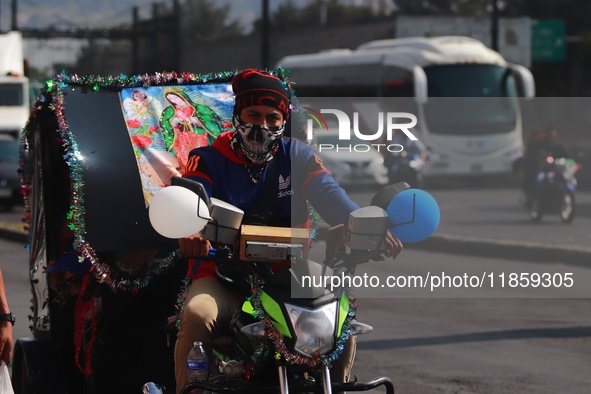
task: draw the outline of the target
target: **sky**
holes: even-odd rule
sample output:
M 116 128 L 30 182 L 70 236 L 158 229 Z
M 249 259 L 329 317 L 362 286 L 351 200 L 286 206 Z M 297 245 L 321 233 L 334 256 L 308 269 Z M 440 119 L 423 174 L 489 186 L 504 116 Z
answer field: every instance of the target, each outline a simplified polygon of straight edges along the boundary
M 134 5 L 138 7 L 140 20 L 151 18 L 154 1 L 138 0 L 17 0 L 18 16 L 18 28 L 46 28 L 50 27 L 65 28 L 103 28 L 131 24 Z M 74 64 L 82 47 L 86 45 L 86 41 L 69 39 L 35 40 L 26 39 L 24 45 L 25 55 L 30 65 L 39 70 L 53 73 L 52 64 L 58 61 L 63 64 Z M 262 0 L 215 0 L 215 4 L 231 4 L 229 21 L 238 20 L 244 26 L 244 30 L 247 34 L 252 23 L 260 17 L 262 12 Z M 0 32 L 5 32 L 11 29 L 11 4 L 13 0 L 0 0 Z M 366 4 L 370 2 L 377 2 L 381 0 L 340 0 L 342 4 Z M 269 5 L 272 13 L 280 4 L 289 0 L 269 0 Z M 315 0 L 293 0 L 296 5 L 304 6 Z M 158 2 L 171 4 L 173 0 L 162 0 Z M 186 0 L 178 0 L 182 3 Z
M 104 27 L 131 22 L 133 6 L 139 6 L 140 16 L 149 17 L 152 11 L 152 5 L 156 1 L 136 0 L 18 0 L 18 24 L 22 27 L 34 27 L 39 28 L 51 26 Z M 230 19 L 239 19 L 248 24 L 260 16 L 262 7 L 262 0 L 215 0 L 215 4 L 231 4 Z M 7 30 L 10 26 L 11 0 L 0 0 L 0 30 Z M 381 1 L 381 0 L 338 0 L 344 4 L 364 4 Z M 269 0 L 269 4 L 272 11 L 288 0 Z M 319 0 L 293 0 L 296 5 L 305 5 Z M 160 3 L 172 4 L 172 0 L 159 0 Z M 178 0 L 182 3 L 186 0 Z
M 18 28 L 45 28 L 54 26 L 60 28 L 76 27 L 81 28 L 98 28 L 114 26 L 131 23 L 133 7 L 138 5 L 141 20 L 151 18 L 153 1 L 137 0 L 18 0 Z M 83 40 L 65 39 L 39 40 L 27 40 L 24 43 L 25 56 L 32 67 L 52 73 L 52 64 L 58 61 L 64 64 L 74 64 L 81 49 L 87 42 Z M 216 0 L 217 3 L 232 3 L 230 19 L 240 18 L 245 25 L 249 25 L 260 16 L 260 0 Z M 11 0 L 0 0 L 0 31 L 5 32 L 11 29 Z M 282 0 L 270 0 L 272 7 L 276 7 Z M 308 0 L 298 0 L 304 2 Z
M 139 6 L 140 16 L 148 17 L 151 13 L 153 1 L 137 0 L 18 0 L 18 23 L 20 27 L 76 26 L 81 27 L 103 27 L 127 23 L 131 23 L 133 6 Z M 232 3 L 230 18 L 235 19 L 239 17 L 251 21 L 260 15 L 261 7 L 261 0 L 215 0 L 217 4 Z M 11 0 L 0 0 L 0 29 L 7 30 L 10 26 Z M 283 0 L 270 0 L 270 5 L 272 9 L 277 7 Z M 310 0 L 296 0 L 296 2 L 307 4 Z M 171 3 L 173 0 L 167 0 L 160 3 Z

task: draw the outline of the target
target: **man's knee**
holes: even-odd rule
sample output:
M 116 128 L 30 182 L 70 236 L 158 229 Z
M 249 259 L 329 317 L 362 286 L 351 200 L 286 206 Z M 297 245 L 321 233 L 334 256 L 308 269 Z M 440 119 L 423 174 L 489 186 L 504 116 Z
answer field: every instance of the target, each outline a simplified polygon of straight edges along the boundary
M 182 324 L 196 325 L 204 325 L 211 327 L 217 318 L 218 312 L 218 308 L 214 299 L 210 296 L 206 294 L 199 294 L 191 299 L 183 308 L 182 319 Z

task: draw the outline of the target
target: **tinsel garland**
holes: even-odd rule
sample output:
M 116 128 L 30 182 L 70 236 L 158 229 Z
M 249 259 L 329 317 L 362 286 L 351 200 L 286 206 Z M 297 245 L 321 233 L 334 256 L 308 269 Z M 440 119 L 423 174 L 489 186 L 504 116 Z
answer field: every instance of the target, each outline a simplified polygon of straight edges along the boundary
M 260 296 L 262 293 L 262 283 L 257 279 L 251 276 L 252 294 L 248 299 L 253 307 L 257 318 L 265 323 L 268 340 L 264 340 L 260 342 L 254 351 L 249 360 L 245 360 L 243 377 L 249 381 L 257 372 L 264 367 L 269 358 L 272 349 L 275 349 L 275 358 L 283 358 L 287 363 L 301 365 L 312 368 L 319 365 L 329 365 L 336 361 L 343 351 L 346 343 L 350 335 L 351 327 L 351 322 L 356 318 L 356 306 L 355 299 L 349 297 L 349 309 L 342 328 L 341 333 L 336 343 L 335 350 L 325 355 L 310 358 L 291 351 L 288 349 L 282 336 L 275 327 L 265 311 L 260 300 Z M 192 282 L 192 278 L 186 277 L 178 297 L 176 305 L 176 325 L 179 330 L 186 296 L 189 288 Z
M 259 371 L 264 368 L 269 359 L 271 352 L 272 348 L 271 343 L 267 340 L 262 340 L 258 345 L 251 356 L 249 360 L 245 360 L 244 365 L 244 369 L 243 376 L 245 380 L 249 380 Z
M 80 254 L 79 259 L 82 263 L 85 259 L 91 263 L 90 270 L 99 282 L 106 284 L 115 290 L 136 292 L 150 284 L 153 279 L 169 269 L 180 256 L 178 251 L 173 252 L 163 259 L 162 263 L 143 278 L 136 278 L 132 279 L 120 277 L 113 273 L 110 266 L 100 261 L 91 245 L 85 241 L 86 233 L 84 202 L 84 181 L 79 149 L 74 137 L 69 128 L 64 113 L 64 89 L 69 85 L 62 73 L 53 81 L 48 81 L 46 94 L 52 99 L 48 107 L 55 113 L 58 126 L 58 132 L 64 152 L 63 158 L 70 169 L 70 184 L 71 188 L 70 205 L 67 215 L 68 227 L 74 234 L 73 248 Z M 23 163 L 23 174 L 28 174 L 29 182 L 25 188 L 29 191 L 25 194 L 25 227 L 27 231 L 30 225 L 27 221 L 31 218 L 30 189 L 30 183 L 33 172 L 32 168 L 25 167 L 34 165 L 34 160 L 26 154 L 31 154 L 30 148 L 27 143 Z M 45 101 L 45 96 L 41 95 L 33 110 L 32 120 L 36 118 L 36 111 L 41 109 Z M 25 126 L 23 138 L 27 140 L 30 136 L 30 129 Z M 23 176 L 23 184 L 26 184 L 27 177 Z
M 187 294 L 190 287 L 192 283 L 192 278 L 186 275 L 181 285 L 181 287 L 177 297 L 177 300 L 175 305 L 176 317 L 175 324 L 177 329 L 180 330 L 181 324 L 181 319 Z
M 47 81 L 47 90 L 49 94 L 55 86 L 59 89 L 64 89 L 68 87 L 77 87 L 81 88 L 83 92 L 91 91 L 113 91 L 117 92 L 123 89 L 128 88 L 175 85 L 186 85 L 201 84 L 211 82 L 229 82 L 240 70 L 233 70 L 231 71 L 218 72 L 203 74 L 196 74 L 185 72 L 167 72 L 129 76 L 122 74 L 115 76 L 80 76 L 63 71 L 53 80 Z M 288 79 L 289 72 L 281 68 L 277 68 L 269 72 L 273 75 L 281 79 L 288 92 L 291 99 L 295 96 L 292 84 Z
M 351 298 L 349 300 L 350 306 L 341 331 L 341 335 L 337 338 L 335 350 L 325 355 L 319 355 L 312 357 L 307 357 L 288 349 L 282 336 L 275 327 L 263 307 L 260 298 L 263 291 L 262 284 L 253 278 L 252 280 L 253 286 L 250 300 L 256 314 L 257 318 L 265 323 L 267 336 L 270 340 L 275 350 L 275 358 L 284 360 L 289 364 L 301 365 L 312 368 L 321 365 L 329 365 L 336 361 L 343 351 L 346 343 L 350 335 L 351 327 L 351 322 L 355 319 L 356 313 L 356 307 L 355 300 Z M 264 361 L 260 359 L 253 359 L 253 364 L 258 365 Z
M 310 220 L 310 237 L 313 239 L 317 238 L 318 234 L 319 225 L 322 219 L 321 217 L 314 207 L 307 201 L 308 216 Z
M 69 210 L 67 214 L 68 227 L 74 234 L 73 248 L 80 254 L 80 263 L 86 259 L 92 264 L 90 270 L 100 283 L 104 283 L 117 290 L 136 292 L 150 284 L 152 280 L 168 269 L 180 256 L 178 251 L 171 253 L 158 267 L 151 270 L 149 275 L 141 279 L 131 279 L 120 277 L 106 264 L 99 261 L 95 251 L 86 240 L 86 233 L 84 199 L 84 180 L 80 154 L 75 138 L 69 128 L 64 111 L 64 91 L 68 88 L 79 88 L 82 92 L 96 91 L 106 91 L 117 92 L 124 88 L 145 87 L 164 85 L 184 85 L 230 81 L 237 71 L 202 74 L 171 72 L 137 75 L 129 77 L 123 74 L 116 76 L 80 76 L 63 71 L 54 79 L 46 82 L 46 87 L 33 106 L 30 117 L 23 131 L 20 169 L 25 212 L 22 220 L 25 231 L 29 231 L 31 223 L 31 188 L 35 163 L 30 140 L 35 132 L 31 128 L 35 123 L 39 111 L 46 107 L 55 113 L 58 126 L 57 130 L 64 153 L 63 158 L 70 170 L 71 193 Z M 271 73 L 282 79 L 290 95 L 295 95 L 291 85 L 287 80 L 287 72 L 279 68 Z

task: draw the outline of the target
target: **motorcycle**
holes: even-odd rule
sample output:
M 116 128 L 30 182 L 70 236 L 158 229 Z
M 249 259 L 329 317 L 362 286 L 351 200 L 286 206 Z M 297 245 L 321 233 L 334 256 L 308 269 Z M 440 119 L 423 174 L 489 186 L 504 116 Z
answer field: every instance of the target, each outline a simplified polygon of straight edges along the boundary
M 564 158 L 554 158 L 548 155 L 543 162 L 542 167 L 536 178 L 534 189 L 531 200 L 526 205 L 530 219 L 535 222 L 540 222 L 544 214 L 558 213 L 561 221 L 567 224 L 573 222 L 575 215 L 575 193 L 577 182 L 575 175 L 579 167 L 572 159 Z
M 381 377 L 368 382 L 332 382 L 330 372 L 331 365 L 338 358 L 348 337 L 370 332 L 373 327 L 355 320 L 355 303 L 344 286 L 333 288 L 323 284 L 306 285 L 305 278 L 323 278 L 353 274 L 358 264 L 380 259 L 385 243 L 386 233 L 392 224 L 385 209 L 396 195 L 411 187 L 403 182 L 384 188 L 374 196 L 371 206 L 361 208 L 351 213 L 347 229 L 342 225 L 331 228 L 327 234 L 325 257 L 323 264 L 307 259 L 309 237 L 308 230 L 247 225 L 242 224 L 243 212 L 227 203 L 207 196 L 200 184 L 186 179 L 174 178 L 171 186 L 163 189 L 155 194 L 149 209 L 151 224 L 162 235 L 175 238 L 180 235 L 176 227 L 170 225 L 170 217 L 182 218 L 193 217 L 192 221 L 196 227 L 205 226 L 200 233 L 218 247 L 203 257 L 215 261 L 219 280 L 232 283 L 232 287 L 248 285 L 250 291 L 241 308 L 237 310 L 231 322 L 228 336 L 216 339 L 210 359 L 210 375 L 207 381 L 190 383 L 181 390 L 183 394 L 199 389 L 209 392 L 269 392 L 273 393 L 365 391 L 384 386 L 387 393 L 394 393 L 394 385 L 388 377 Z M 149 381 L 144 387 L 144 393 L 161 394 L 165 389 Z M 187 206 L 187 212 L 179 214 L 177 209 L 186 197 L 193 200 Z M 269 266 L 277 263 L 290 265 L 271 274 Z M 187 188 L 198 194 L 199 198 L 187 193 Z M 196 229 L 189 226 L 186 230 L 187 236 Z M 199 207 L 195 216 L 195 203 Z M 228 273 L 240 272 L 237 276 Z
M 16 393 L 96 393 L 121 394 L 136 391 L 149 380 L 171 387 L 175 385 L 173 356 L 175 336 L 167 324 L 168 318 L 176 313 L 180 294 L 186 284 L 187 261 L 178 251 L 178 240 L 165 237 L 156 232 L 148 219 L 147 207 L 155 191 L 164 188 L 187 156 L 181 149 L 173 155 L 162 128 L 162 115 L 168 107 L 163 95 L 170 90 L 185 92 L 205 105 L 213 105 L 222 120 L 222 127 L 231 127 L 232 106 L 227 94 L 233 72 L 197 74 L 171 72 L 137 76 L 81 76 L 64 72 L 48 82 L 33 107 L 27 127 L 23 131 L 21 172 L 25 214 L 23 220 L 29 236 L 27 265 L 32 293 L 30 322 L 31 337 L 15 340 L 11 378 Z M 138 88 L 162 105 L 162 111 L 148 111 L 139 122 L 136 111 L 127 111 L 125 103 L 130 101 Z M 218 226 L 207 226 L 220 234 L 227 233 L 231 239 L 249 240 L 232 233 L 220 220 L 212 205 L 211 210 L 189 234 L 197 233 L 210 219 L 217 218 Z M 226 249 L 232 249 L 235 263 L 245 260 L 238 251 L 241 244 L 220 241 L 216 256 L 221 259 Z M 274 390 L 278 386 L 277 367 L 268 367 L 276 377 L 274 382 L 260 374 L 251 381 L 261 380 Z M 163 218 L 175 228 L 197 225 L 186 218 Z M 348 315 L 343 312 L 335 325 L 347 332 Z M 322 382 L 313 372 L 323 370 L 320 364 L 310 369 L 307 379 Z M 249 270 L 270 264 L 249 261 L 242 265 Z M 289 385 L 295 377 L 295 364 L 288 360 Z M 336 294 L 331 296 L 345 309 L 345 299 Z M 297 338 L 284 339 L 294 353 L 293 343 Z M 284 253 L 278 245 L 266 250 Z M 237 329 L 233 337 L 247 338 Z M 206 137 L 197 129 L 194 134 L 201 139 Z M 408 207 L 399 210 L 406 213 L 414 211 Z M 410 217 L 402 217 L 398 222 L 410 221 Z M 309 266 L 304 256 L 301 267 Z M 283 327 L 293 327 L 290 319 Z M 250 248 L 266 247 L 262 245 L 253 244 Z M 271 286 L 266 284 L 265 292 L 270 292 Z M 250 234 L 252 243 L 258 235 Z M 256 340 L 269 342 L 264 336 Z M 147 358 L 158 363 L 146 363 Z

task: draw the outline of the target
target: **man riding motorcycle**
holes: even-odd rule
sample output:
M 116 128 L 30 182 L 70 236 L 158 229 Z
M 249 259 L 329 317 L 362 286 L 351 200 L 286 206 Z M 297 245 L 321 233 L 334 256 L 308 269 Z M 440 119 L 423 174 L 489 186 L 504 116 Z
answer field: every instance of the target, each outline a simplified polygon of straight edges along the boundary
M 285 227 L 310 227 L 307 200 L 329 225 L 346 224 L 349 213 L 358 208 L 334 180 L 310 146 L 283 135 L 290 110 L 288 90 L 280 79 L 262 70 L 246 69 L 236 75 L 231 84 L 236 96 L 233 119 L 235 131 L 222 133 L 211 146 L 197 148 L 190 152 L 186 171 L 183 176 L 201 183 L 209 196 L 225 201 L 243 210 L 246 223 Z M 187 293 L 175 348 L 175 369 L 177 393 L 187 384 L 187 356 L 195 340 L 202 342 L 209 353 L 213 339 L 227 328 L 233 313 L 243 302 L 244 296 L 241 292 L 228 288 L 216 279 L 215 262 L 191 260 L 187 273 L 193 280 Z M 355 352 L 354 336 L 350 338 L 341 356 L 332 367 L 333 380 L 344 382 L 348 380 Z M 187 256 L 206 256 L 211 245 L 209 241 L 196 234 L 179 241 L 181 252 Z M 395 258 L 402 250 L 402 243 L 388 233 L 385 256 Z
M 555 159 L 564 158 L 571 158 L 573 157 L 563 144 L 558 139 L 558 134 L 557 129 L 550 126 L 547 130 L 535 132 L 531 135 L 526 147 L 524 158 L 523 191 L 525 196 L 526 206 L 530 206 L 535 199 L 539 198 L 540 178 L 539 180 L 540 172 L 546 164 L 547 157 L 551 157 Z

